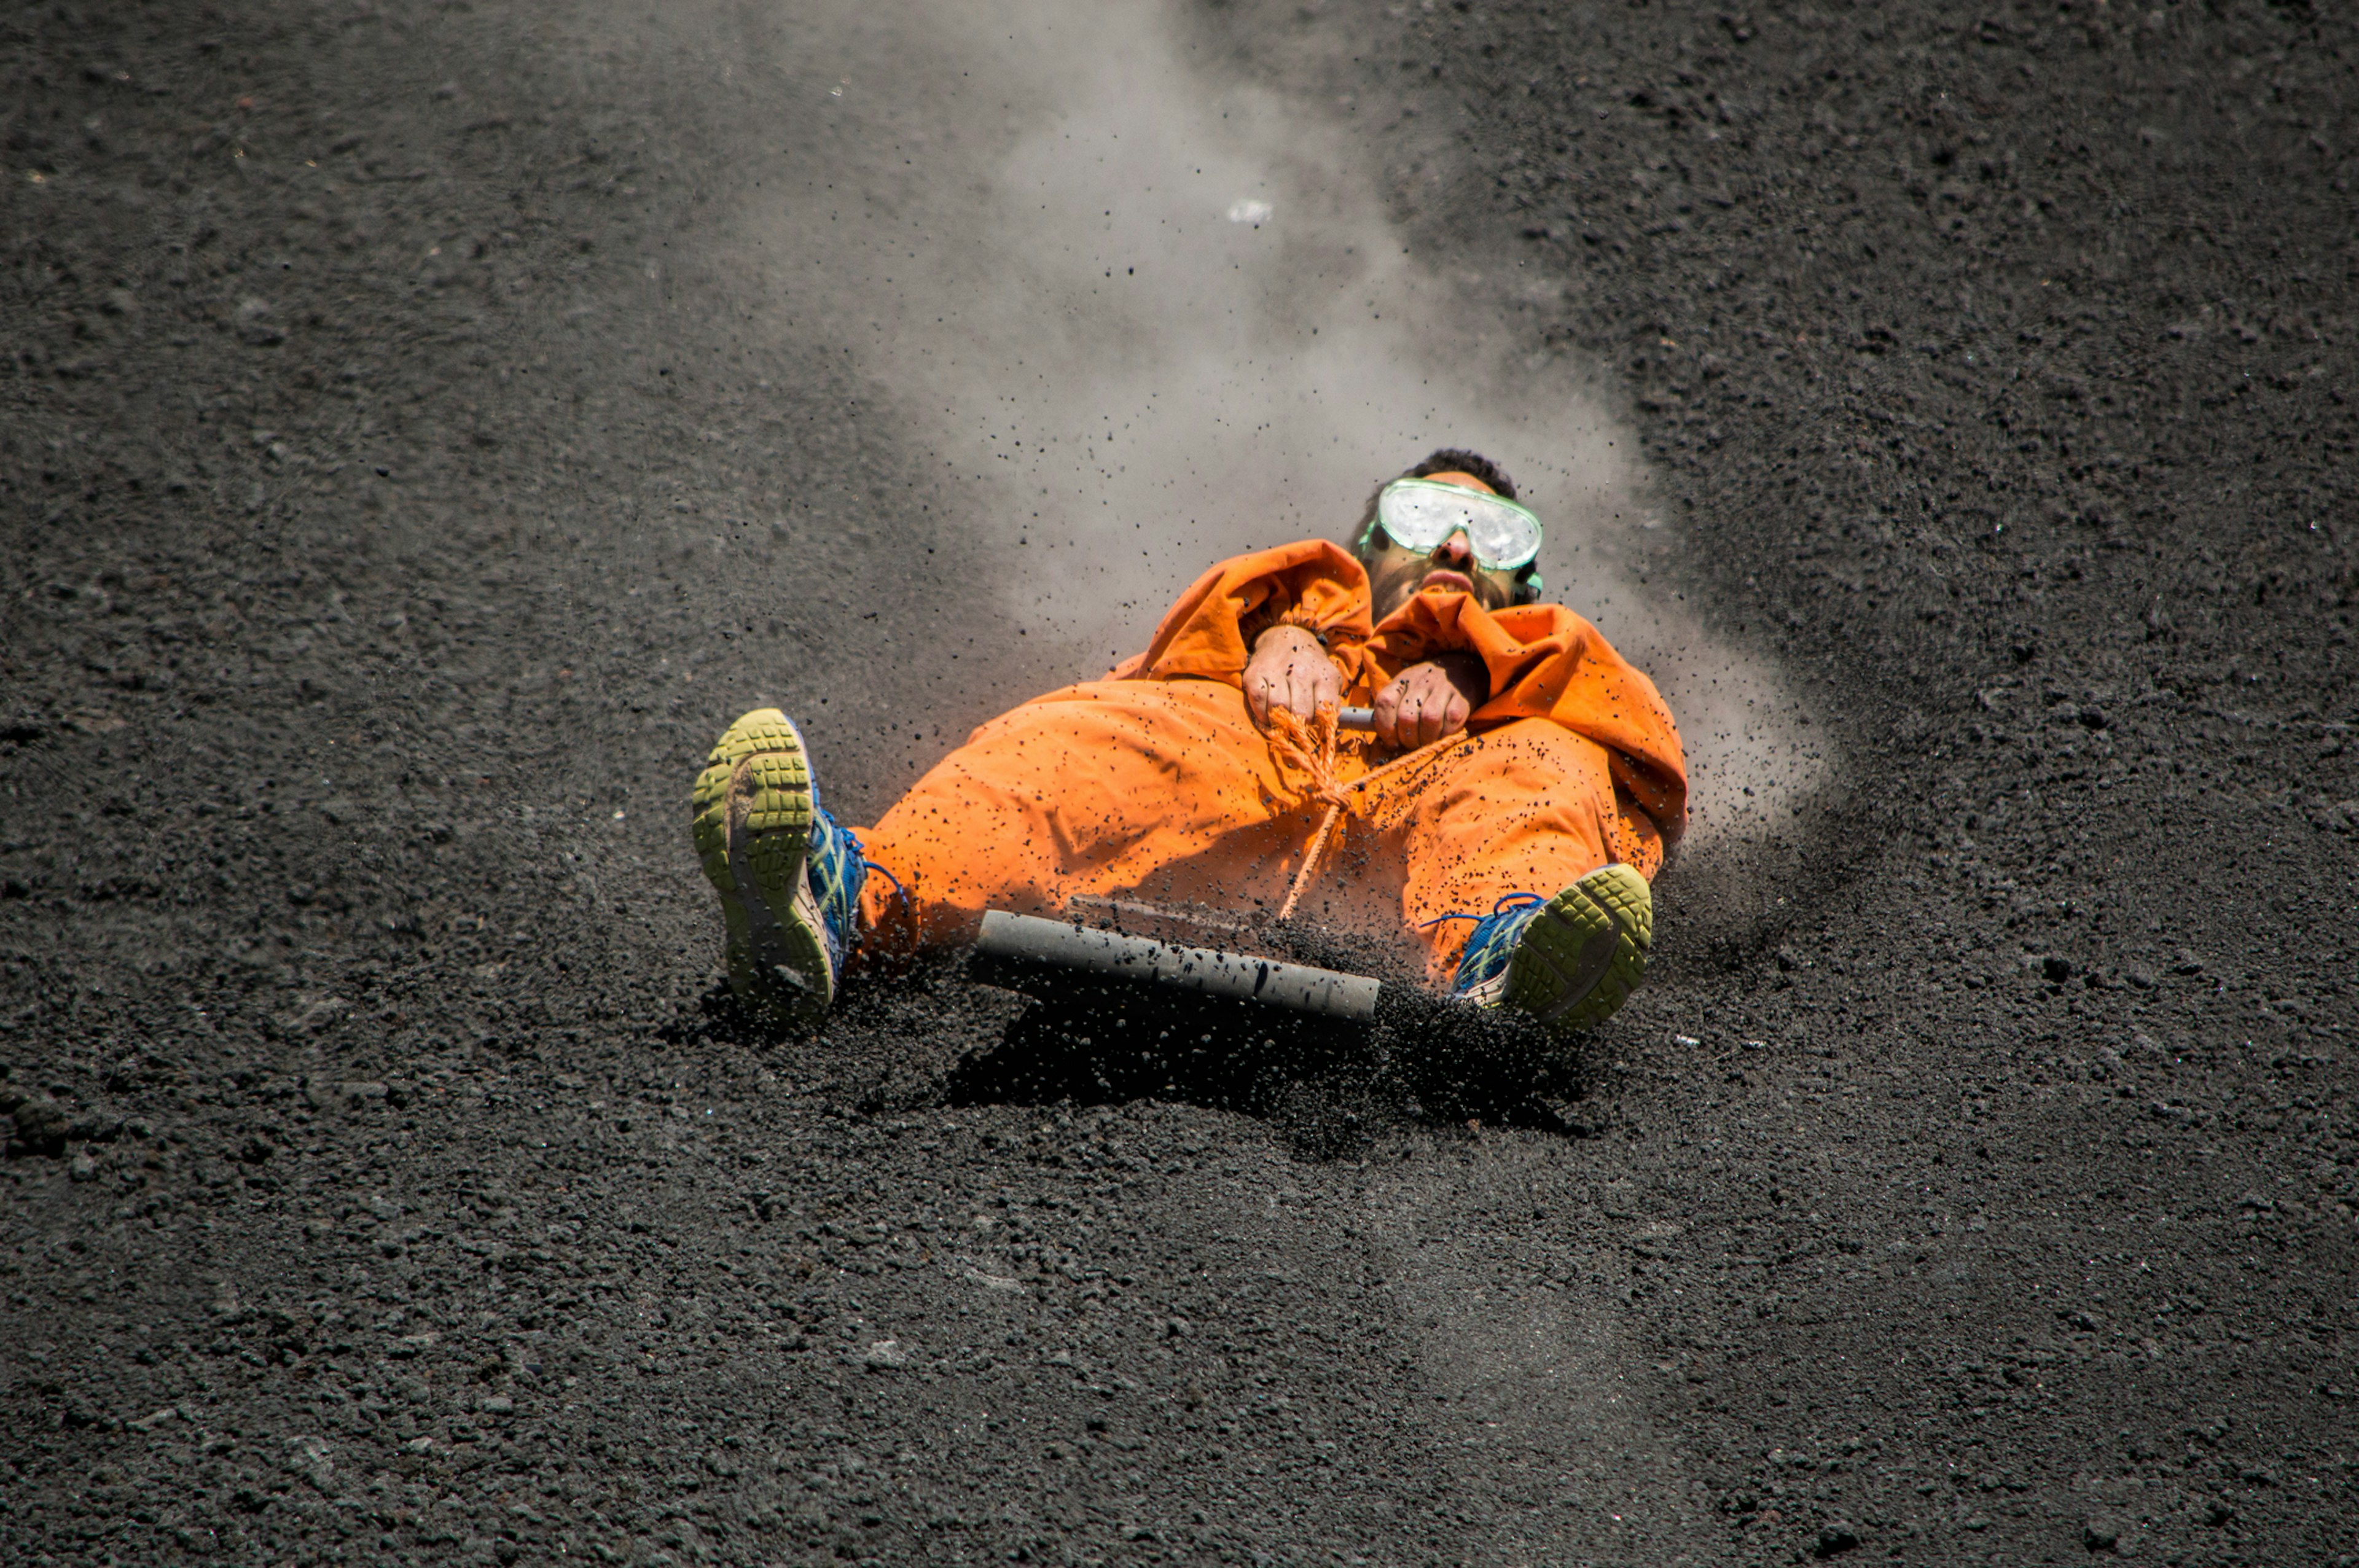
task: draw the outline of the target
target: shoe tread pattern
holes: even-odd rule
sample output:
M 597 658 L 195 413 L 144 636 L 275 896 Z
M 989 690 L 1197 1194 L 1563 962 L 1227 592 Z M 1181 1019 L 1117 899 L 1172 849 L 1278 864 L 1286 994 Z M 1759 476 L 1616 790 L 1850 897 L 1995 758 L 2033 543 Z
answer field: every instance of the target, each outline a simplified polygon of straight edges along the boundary
M 1616 863 L 1593 871 L 1555 896 L 1527 927 L 1506 970 L 1506 998 L 1560 1033 L 1594 1027 L 1617 1011 L 1643 978 L 1652 931 L 1651 891 L 1636 869 Z
M 691 835 L 704 872 L 721 896 L 726 936 L 725 961 L 732 989 L 745 1003 L 784 1022 L 802 1024 L 823 1013 L 832 993 L 832 969 L 817 927 L 818 910 L 804 872 L 816 806 L 809 760 L 798 730 L 780 710 L 749 711 L 728 729 L 712 749 L 691 793 Z M 732 816 L 736 816 L 739 855 L 732 855 Z M 748 898 L 761 900 L 762 909 L 748 908 Z M 777 974 L 782 966 L 799 979 Z

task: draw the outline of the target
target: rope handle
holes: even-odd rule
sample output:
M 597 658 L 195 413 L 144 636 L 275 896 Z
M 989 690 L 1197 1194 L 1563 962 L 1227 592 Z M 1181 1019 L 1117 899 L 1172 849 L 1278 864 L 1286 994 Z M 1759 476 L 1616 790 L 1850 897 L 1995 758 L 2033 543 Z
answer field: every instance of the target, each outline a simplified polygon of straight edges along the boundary
M 1323 702 L 1307 722 L 1289 708 L 1276 706 L 1269 712 L 1267 736 L 1274 761 L 1306 775 L 1311 783 L 1306 798 L 1325 803 L 1327 808 L 1305 851 L 1305 857 L 1277 913 L 1277 920 L 1288 920 L 1313 880 L 1340 820 L 1355 793 L 1380 780 L 1439 755 L 1441 747 L 1462 737 L 1447 735 L 1372 770 L 1346 784 L 1337 780 L 1334 770 L 1341 731 L 1347 711 L 1354 719 L 1362 710 L 1345 710 Z

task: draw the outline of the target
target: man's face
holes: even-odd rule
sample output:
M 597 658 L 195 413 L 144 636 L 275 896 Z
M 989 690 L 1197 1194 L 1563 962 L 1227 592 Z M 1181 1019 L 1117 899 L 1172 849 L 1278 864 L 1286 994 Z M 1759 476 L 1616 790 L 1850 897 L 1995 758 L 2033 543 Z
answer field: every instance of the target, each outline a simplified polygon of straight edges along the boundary
M 1397 544 L 1378 525 L 1373 529 L 1369 550 L 1362 558 L 1370 579 L 1373 618 L 1380 623 L 1420 590 L 1428 589 L 1472 594 L 1485 610 L 1496 610 L 1513 603 L 1516 593 L 1516 570 L 1483 570 L 1476 566 L 1466 533 L 1459 530 L 1430 552 L 1414 551 Z M 1490 493 L 1486 487 L 1451 476 L 1436 475 L 1435 479 Z

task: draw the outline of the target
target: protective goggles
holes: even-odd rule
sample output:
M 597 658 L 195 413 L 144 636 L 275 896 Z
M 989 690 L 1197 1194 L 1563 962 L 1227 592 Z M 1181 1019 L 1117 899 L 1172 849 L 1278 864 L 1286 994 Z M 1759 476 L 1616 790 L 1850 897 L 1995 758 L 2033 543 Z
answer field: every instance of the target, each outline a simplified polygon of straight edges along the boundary
M 1431 552 L 1461 530 L 1466 534 L 1477 567 L 1487 571 L 1511 571 L 1530 565 L 1541 546 L 1541 523 L 1531 511 L 1503 498 L 1444 481 L 1411 478 L 1394 481 L 1379 492 L 1375 524 L 1395 543 L 1412 551 Z

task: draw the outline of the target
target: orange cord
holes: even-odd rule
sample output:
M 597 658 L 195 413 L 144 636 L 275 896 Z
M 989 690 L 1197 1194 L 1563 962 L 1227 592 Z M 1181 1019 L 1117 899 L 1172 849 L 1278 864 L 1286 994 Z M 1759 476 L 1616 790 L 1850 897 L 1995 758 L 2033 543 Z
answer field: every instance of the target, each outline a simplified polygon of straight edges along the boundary
M 1327 810 L 1306 849 L 1305 858 L 1277 915 L 1281 922 L 1290 917 L 1301 896 L 1312 881 L 1343 812 L 1350 807 L 1352 795 L 1373 783 L 1439 755 L 1440 748 L 1462 736 L 1446 736 L 1374 769 L 1348 784 L 1338 783 L 1333 771 L 1339 745 L 1338 710 L 1333 705 L 1322 704 L 1308 724 L 1288 708 L 1274 706 L 1269 714 L 1268 738 L 1272 754 L 1283 768 L 1290 766 L 1311 781 L 1306 798 L 1326 803 Z

